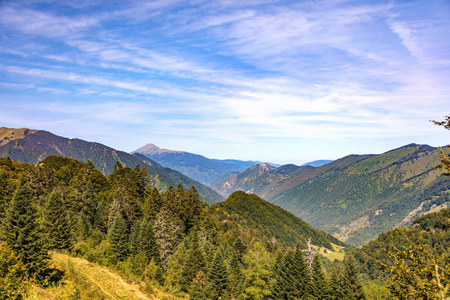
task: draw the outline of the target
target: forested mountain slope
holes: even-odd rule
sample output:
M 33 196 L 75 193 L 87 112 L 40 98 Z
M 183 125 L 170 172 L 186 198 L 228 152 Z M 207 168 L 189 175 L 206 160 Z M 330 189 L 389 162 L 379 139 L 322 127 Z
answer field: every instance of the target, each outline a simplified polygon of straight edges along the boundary
M 308 224 L 296 216 L 280 207 L 270 203 L 253 194 L 247 194 L 241 191 L 237 191 L 228 197 L 225 201 L 215 204 L 211 207 L 218 220 L 223 222 L 230 221 L 234 221 L 246 228 L 264 236 L 268 241 L 279 242 L 283 243 L 289 246 L 294 246 L 298 243 L 302 248 L 306 248 L 306 242 L 310 237 L 312 244 L 333 250 L 332 243 L 341 246 L 345 246 L 345 244 L 329 234 L 313 228 Z M 218 212 L 214 212 L 215 208 Z
M 391 230 L 381 234 L 376 240 L 372 241 L 365 245 L 360 249 L 355 249 L 353 253 L 355 257 L 360 263 L 360 271 L 365 274 L 370 279 L 384 278 L 388 275 L 382 269 L 381 264 L 393 265 L 393 258 L 389 256 L 389 252 L 396 252 L 407 249 L 412 245 L 419 245 L 421 244 L 428 245 L 435 255 L 443 259 L 444 264 L 449 264 L 444 260 L 450 257 L 450 208 L 446 208 L 438 212 L 432 213 L 416 218 L 410 226 L 405 226 Z
M 166 167 L 176 170 L 193 179 L 208 185 L 229 173 L 237 172 L 241 172 L 258 163 L 254 161 L 228 160 L 209 159 L 201 155 L 191 153 L 182 151 L 175 151 L 166 149 L 162 149 L 152 144 L 148 144 L 132 152 L 133 154 L 137 153 L 143 155 L 152 160 Z
M 133 168 L 139 165 L 146 170 L 150 177 L 150 181 L 160 189 L 166 190 L 170 185 L 177 186 L 180 182 L 186 187 L 195 186 L 198 191 L 202 196 L 203 200 L 211 204 L 223 200 L 221 196 L 207 186 L 195 181 L 176 171 L 165 169 L 154 163 L 153 164 L 144 163 L 136 157 L 125 152 L 116 150 L 101 144 L 77 139 L 70 139 L 58 136 L 46 131 L 23 129 L 13 129 L 2 127 L 0 130 L 0 137 L 2 137 L 2 142 L 0 145 L 0 157 L 9 157 L 14 160 L 27 163 L 34 164 L 42 160 L 49 155 L 55 155 L 74 158 L 83 162 L 91 161 L 97 169 L 106 175 L 111 174 L 117 161 L 124 165 Z
M 83 163 L 74 159 L 57 156 L 47 156 L 40 164 L 34 165 L 16 162 L 6 158 L 0 158 L 0 218 L 2 225 L 0 231 L 0 282 L 0 294 L 10 299 L 29 294 L 29 283 L 39 285 L 47 291 L 52 290 L 66 278 L 77 273 L 77 264 L 86 262 L 75 259 L 72 266 L 56 270 L 50 266 L 50 251 L 63 251 L 117 271 L 128 280 L 141 283 L 146 294 L 150 297 L 155 296 L 157 289 L 179 297 L 191 299 L 285 299 L 289 294 L 294 298 L 307 297 L 311 299 L 344 298 L 357 292 L 362 295 L 364 291 L 358 280 L 353 261 L 346 259 L 344 271 L 329 269 L 330 279 L 326 276 L 319 256 L 301 247 L 292 248 L 279 243 L 268 245 L 266 236 L 253 234 L 251 227 L 215 219 L 217 215 L 208 213 L 216 210 L 201 201 L 195 187 L 185 190 L 182 185 L 160 193 L 149 181 L 144 168 L 130 168 L 117 162 L 111 174 L 106 176 L 94 168 L 92 162 Z M 87 276 L 77 276 L 76 287 L 82 289 L 79 293 L 74 289 L 71 297 L 78 299 L 81 294 L 91 299 L 91 295 L 102 295 L 94 290 L 86 291 L 92 284 L 85 285 L 86 281 L 99 282 L 104 270 L 93 276 L 82 270 Z M 269 224 L 279 224 L 283 220 L 274 221 L 273 218 L 288 218 L 272 211 L 273 205 L 267 204 Z M 96 285 L 112 296 L 113 292 L 103 281 Z M 258 222 L 267 218 L 262 215 Z
M 430 209 L 434 205 L 450 202 L 448 190 L 450 186 L 449 178 L 443 178 L 440 171 L 433 168 L 438 158 L 439 150 L 429 146 L 412 144 L 378 155 L 351 155 L 319 167 L 287 165 L 276 168 L 266 165 L 255 166 L 227 181 L 215 186 L 215 189 L 225 195 L 236 190 L 251 192 L 295 214 L 316 228 L 326 231 L 353 245 L 361 245 L 374 238 L 379 234 L 396 226 L 410 223 L 415 216 Z

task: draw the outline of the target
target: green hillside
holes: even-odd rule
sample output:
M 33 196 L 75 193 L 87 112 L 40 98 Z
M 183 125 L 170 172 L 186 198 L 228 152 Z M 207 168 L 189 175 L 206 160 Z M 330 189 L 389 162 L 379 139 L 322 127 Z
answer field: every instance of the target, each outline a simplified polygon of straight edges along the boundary
M 391 230 L 381 234 L 376 240 L 372 241 L 365 245 L 360 249 L 355 249 L 353 253 L 355 257 L 360 263 L 360 271 L 365 274 L 368 279 L 386 278 L 387 274 L 382 269 L 380 263 L 392 265 L 393 261 L 389 256 L 388 251 L 397 252 L 413 245 L 424 244 L 428 245 L 438 256 L 443 257 L 450 255 L 450 208 L 446 208 L 438 212 L 432 213 L 416 218 L 410 226 L 405 226 Z
M 85 163 L 61 156 L 48 156 L 40 164 L 32 165 L 0 158 L 0 263 L 0 299 L 247 299 L 285 299 L 285 295 L 294 295 L 293 298 L 325 299 L 329 296 L 350 295 L 356 286 L 362 294 L 362 286 L 358 281 L 353 262 L 347 258 L 344 263 L 335 261 L 333 265 L 342 264 L 346 272 L 340 272 L 319 255 L 314 255 L 315 247 L 305 248 L 304 240 L 310 237 L 315 245 L 331 246 L 332 242 L 341 243 L 325 233 L 315 230 L 291 214 L 257 197 L 238 192 L 225 203 L 233 203 L 237 210 L 232 214 L 236 221 L 218 218 L 224 211 L 201 202 L 195 187 L 186 191 L 181 185 L 161 193 L 148 180 L 142 168 L 130 168 L 117 163 L 109 177 L 103 174 L 90 162 Z M 283 230 L 279 243 L 271 243 L 253 225 L 267 224 L 270 236 Z M 287 247 L 290 235 L 297 236 L 300 247 Z M 341 282 L 338 288 L 334 282 Z M 351 275 L 351 280 L 345 281 Z
M 439 205 L 450 201 L 448 190 L 450 186 L 449 178 L 443 178 L 440 171 L 433 168 L 438 159 L 439 149 L 424 145 L 411 144 L 379 155 L 351 155 L 319 167 L 286 165 L 278 168 L 257 166 L 251 168 L 233 178 L 214 186 L 219 193 L 226 195 L 236 190 L 242 190 L 251 192 L 291 212 L 316 228 L 323 230 L 350 244 L 358 246 L 376 238 L 380 233 L 401 225 L 410 224 L 415 217 L 431 209 L 433 205 Z
M 71 157 L 83 162 L 91 161 L 97 169 L 106 175 L 111 174 L 117 161 L 119 161 L 122 165 L 134 168 L 138 165 L 145 169 L 150 177 L 150 181 L 159 189 L 166 190 L 171 186 L 176 186 L 181 182 L 187 189 L 194 185 L 202 196 L 204 201 L 210 203 L 218 202 L 224 200 L 221 196 L 208 187 L 187 177 L 176 171 L 163 168 L 155 163 L 153 164 L 144 163 L 136 157 L 125 152 L 116 150 L 101 144 L 77 139 L 70 139 L 58 136 L 46 131 L 22 129 L 13 129 L 2 127 L 0 130 L 0 137 L 4 137 L 0 147 L 0 157 L 9 157 L 14 160 L 26 163 L 35 164 L 41 161 L 47 156 L 52 155 Z
M 247 194 L 241 191 L 237 191 L 228 197 L 226 201 L 215 204 L 211 207 L 221 212 L 217 217 L 222 220 L 233 220 L 249 230 L 253 230 L 262 235 L 268 240 L 274 238 L 279 242 L 283 243 L 290 246 L 294 246 L 298 243 L 302 247 L 306 247 L 306 241 L 311 237 L 312 244 L 333 250 L 332 243 L 341 246 L 345 246 L 345 244 L 334 237 L 322 231 L 313 228 L 308 224 L 296 216 L 280 207 L 270 203 L 253 194 Z

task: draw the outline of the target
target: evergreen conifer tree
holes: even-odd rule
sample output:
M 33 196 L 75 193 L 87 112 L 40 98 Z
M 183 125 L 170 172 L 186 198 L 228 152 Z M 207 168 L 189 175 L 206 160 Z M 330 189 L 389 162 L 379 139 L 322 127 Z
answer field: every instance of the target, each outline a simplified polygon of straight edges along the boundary
M 147 194 L 147 195 L 144 202 L 143 209 L 142 207 L 144 218 L 146 219 L 151 223 L 153 223 L 156 217 L 156 216 L 160 211 L 163 205 L 163 201 L 161 195 L 158 191 L 156 187 L 153 187 Z
M 318 255 L 313 256 L 312 269 L 312 295 L 314 299 L 325 299 L 328 294 L 328 290 L 327 289 L 328 287 L 325 274 L 322 267 L 322 264 Z
M 127 227 L 125 221 L 121 215 L 119 214 L 115 219 L 110 229 L 109 234 L 109 238 L 113 249 L 116 255 L 119 260 L 123 260 L 127 256 L 129 252 L 128 243 L 128 234 Z
M 72 247 L 71 224 L 68 218 L 67 213 L 63 204 L 62 197 L 58 191 L 54 190 L 49 196 L 45 204 L 44 211 L 44 216 L 43 225 L 45 230 L 47 247 L 50 249 L 71 249 Z
M 29 186 L 24 176 L 22 176 L 19 185 L 16 190 L 7 211 L 3 226 L 3 237 L 8 247 L 14 252 L 17 257 L 25 266 L 28 275 L 34 276 L 39 280 L 43 279 L 45 273 L 48 269 L 48 262 L 49 256 L 45 246 L 37 219 L 37 212 L 33 205 L 33 192 Z
M 304 255 L 298 244 L 294 253 L 292 261 L 293 265 L 292 264 L 293 272 L 293 277 L 295 281 L 294 287 L 293 297 L 304 298 L 311 294 L 311 289 L 312 289 L 309 269 Z
M 328 299 L 335 300 L 340 300 L 344 299 L 344 295 L 343 277 L 344 279 L 343 271 L 340 266 L 336 266 L 331 272 L 329 289 L 328 290 Z
M 273 271 L 274 282 L 272 286 L 271 293 L 271 299 L 285 299 L 287 296 L 286 276 L 285 261 L 285 257 L 284 257 L 282 252 L 280 250 L 277 254 Z
M 200 270 L 205 271 L 206 263 L 203 254 L 199 245 L 197 234 L 195 231 L 192 236 L 189 249 L 187 252 L 187 257 L 185 262 L 182 268 L 181 278 L 180 282 L 183 290 L 187 292 L 189 288 L 192 283 L 192 281 Z
M 243 278 L 241 270 L 241 264 L 238 259 L 238 255 L 234 250 L 230 261 L 229 272 L 229 289 L 231 293 L 232 297 L 236 298 L 241 294 L 242 290 Z
M 228 285 L 228 275 L 226 267 L 222 253 L 220 249 L 216 251 L 216 252 L 213 260 L 211 264 L 207 279 L 208 285 L 208 299 L 218 299 L 222 298 L 226 293 Z
M 362 284 L 359 278 L 359 273 L 356 267 L 356 261 L 352 255 L 348 255 L 345 261 L 344 276 L 343 280 L 344 284 L 344 291 L 345 299 L 352 300 L 357 300 L 366 299 L 363 288 Z

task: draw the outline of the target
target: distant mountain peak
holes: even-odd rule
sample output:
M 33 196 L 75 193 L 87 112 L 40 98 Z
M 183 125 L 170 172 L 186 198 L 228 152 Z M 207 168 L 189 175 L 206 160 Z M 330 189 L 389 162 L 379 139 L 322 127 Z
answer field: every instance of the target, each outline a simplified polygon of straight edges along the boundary
M 276 169 L 276 167 L 272 166 L 267 163 L 263 163 L 256 165 L 253 167 L 252 168 L 261 170 L 268 171 Z
M 148 144 L 132 152 L 133 153 L 138 153 L 146 155 L 151 155 L 167 153 L 175 153 L 179 154 L 186 153 L 182 151 L 177 151 L 166 149 L 160 148 L 157 146 L 151 143 Z

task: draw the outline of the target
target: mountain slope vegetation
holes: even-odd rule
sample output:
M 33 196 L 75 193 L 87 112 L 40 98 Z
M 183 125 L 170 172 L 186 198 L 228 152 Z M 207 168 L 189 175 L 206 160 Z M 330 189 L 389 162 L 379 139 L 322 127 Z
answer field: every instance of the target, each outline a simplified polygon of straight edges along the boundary
M 9 157 L 14 160 L 31 164 L 35 164 L 41 161 L 46 157 L 50 155 L 55 155 L 73 158 L 83 162 L 91 161 L 97 169 L 106 175 L 111 174 L 117 161 L 126 166 L 134 168 L 138 165 L 146 170 L 152 184 L 156 185 L 158 189 L 166 190 L 171 186 L 177 186 L 180 182 L 186 187 L 195 186 L 198 191 L 203 197 L 204 201 L 211 203 L 222 201 L 224 199 L 210 188 L 176 171 L 165 169 L 153 162 L 154 164 L 144 163 L 138 158 L 125 152 L 116 150 L 101 144 L 77 139 L 70 139 L 58 136 L 46 131 L 23 129 L 14 129 L 2 127 L 0 130 L 0 137 L 4 136 L 0 148 L 0 157 Z
M 143 293 L 150 297 L 158 296 L 159 291 L 179 297 L 194 299 L 262 299 L 279 295 L 292 295 L 317 299 L 350 295 L 356 289 L 363 294 L 362 286 L 358 280 L 352 260 L 346 259 L 344 272 L 329 270 L 336 282 L 341 282 L 339 290 L 327 277 L 322 266 L 322 259 L 307 248 L 286 246 L 282 243 L 266 243 L 269 239 L 263 235 L 255 235 L 251 228 L 234 223 L 217 220 L 212 208 L 200 201 L 200 197 L 194 186 L 186 191 L 181 184 L 162 193 L 149 182 L 145 169 L 141 168 L 132 169 L 117 162 L 111 174 L 107 176 L 95 169 L 92 162 L 83 162 L 60 156 L 48 156 L 36 165 L 16 162 L 8 158 L 0 158 L 0 218 L 2 225 L 0 232 L 0 264 L 3 268 L 0 274 L 0 297 L 12 299 L 30 294 L 29 284 L 40 286 L 44 291 L 38 292 L 43 295 L 57 285 L 65 278 L 76 278 L 76 284 L 82 291 L 73 290 L 71 297 L 76 300 L 81 296 L 91 299 L 114 294 L 114 287 L 107 283 L 109 271 L 105 269 L 90 275 L 94 266 L 79 258 L 107 267 L 119 273 L 128 280 L 141 283 Z M 61 251 L 76 257 L 64 267 L 57 270 L 50 264 L 50 252 L 61 263 L 68 256 L 60 256 Z M 273 218 L 288 217 L 285 213 L 270 212 L 267 219 L 278 226 L 282 222 Z M 301 224 L 310 235 L 307 224 Z M 267 203 L 269 211 L 275 208 Z M 261 216 L 258 222 L 267 218 Z M 132 292 L 127 288 L 124 293 Z
M 345 244 L 334 237 L 322 231 L 313 228 L 308 224 L 291 213 L 275 205 L 268 202 L 253 194 L 247 194 L 241 191 L 237 191 L 228 197 L 227 200 L 213 205 L 211 208 L 221 211 L 216 213 L 216 218 L 222 221 L 228 220 L 232 220 L 238 223 L 244 227 L 259 233 L 267 239 L 280 242 L 290 246 L 294 246 L 298 243 L 302 248 L 306 248 L 306 242 L 310 237 L 312 244 L 333 250 L 332 243 L 341 246 L 345 246 Z
M 315 227 L 332 234 L 349 244 L 361 245 L 376 237 L 381 233 L 394 227 L 411 223 L 414 217 L 429 210 L 435 205 L 440 205 L 450 201 L 448 191 L 450 184 L 434 166 L 438 158 L 439 149 L 424 145 L 411 144 L 379 155 L 351 155 L 319 167 L 287 165 L 277 168 L 260 165 L 251 168 L 231 179 L 213 187 L 224 196 L 235 190 L 251 192 L 293 213 Z
M 388 252 L 395 253 L 401 250 L 407 249 L 412 245 L 428 245 L 436 255 L 444 260 L 450 257 L 450 208 L 445 208 L 438 212 L 430 213 L 416 218 L 410 226 L 404 226 L 382 233 L 377 239 L 372 241 L 358 249 L 353 250 L 353 254 L 360 263 L 360 271 L 366 275 L 368 279 L 386 278 L 388 275 L 382 267 L 382 264 L 392 266 L 394 262 L 393 257 Z

